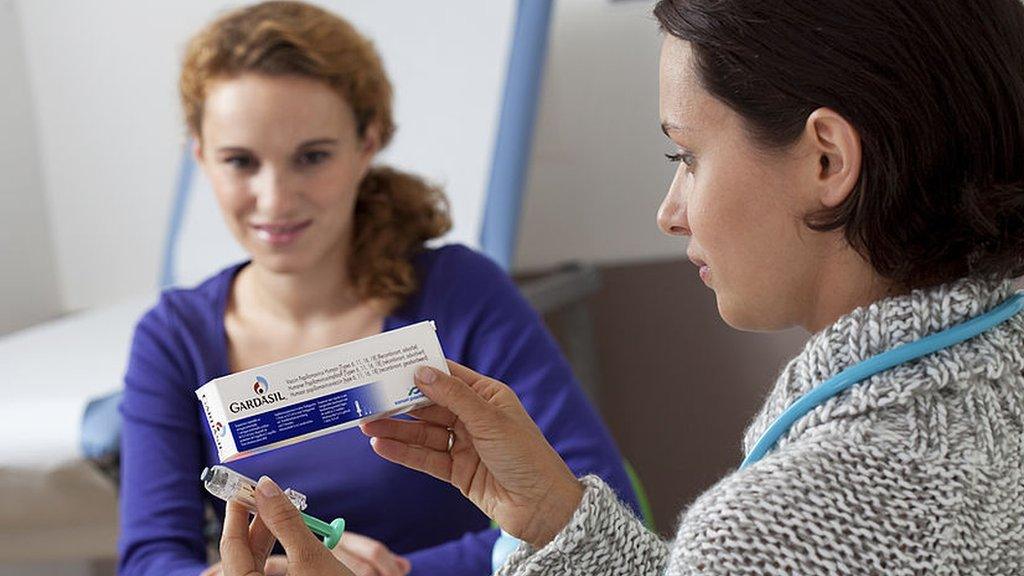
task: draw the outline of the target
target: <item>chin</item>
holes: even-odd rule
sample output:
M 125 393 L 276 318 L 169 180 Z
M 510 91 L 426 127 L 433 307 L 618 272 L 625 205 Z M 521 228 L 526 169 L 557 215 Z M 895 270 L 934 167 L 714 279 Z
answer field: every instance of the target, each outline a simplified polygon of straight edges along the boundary
M 249 252 L 249 256 L 254 264 L 267 271 L 279 274 L 293 274 L 302 272 L 310 267 L 310 259 L 304 254 L 272 254 Z
M 771 332 L 788 328 L 792 325 L 781 321 L 774 317 L 773 310 L 762 302 L 755 302 L 753 298 L 744 298 L 731 295 L 724 295 L 716 291 L 716 297 L 719 314 L 723 321 L 732 328 L 743 331 L 754 332 Z

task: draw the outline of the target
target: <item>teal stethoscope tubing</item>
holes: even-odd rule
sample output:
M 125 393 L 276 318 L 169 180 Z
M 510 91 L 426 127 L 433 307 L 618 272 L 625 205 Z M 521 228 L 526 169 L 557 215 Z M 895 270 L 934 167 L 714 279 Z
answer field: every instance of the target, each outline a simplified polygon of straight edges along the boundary
M 795 422 L 817 407 L 863 380 L 896 366 L 922 357 L 970 339 L 1000 324 L 1020 312 L 1024 306 L 1024 294 L 1017 293 L 989 312 L 922 339 L 902 345 L 850 367 L 819 385 L 800 398 L 780 415 L 762 435 L 740 465 L 741 470 L 762 459 L 789 430 Z

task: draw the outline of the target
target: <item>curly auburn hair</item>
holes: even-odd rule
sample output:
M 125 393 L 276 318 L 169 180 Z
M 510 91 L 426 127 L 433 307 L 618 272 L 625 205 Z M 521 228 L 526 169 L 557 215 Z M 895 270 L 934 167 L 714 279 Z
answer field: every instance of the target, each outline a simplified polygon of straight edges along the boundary
M 375 124 L 379 128 L 381 149 L 387 145 L 395 132 L 392 105 L 392 87 L 374 45 L 345 20 L 321 8 L 295 1 L 270 1 L 231 11 L 199 31 L 187 45 L 179 83 L 180 96 L 188 129 L 196 137 L 200 138 L 205 98 L 212 81 L 250 73 L 278 76 L 296 75 L 325 82 L 352 107 L 359 136 L 364 137 L 368 127 Z M 416 176 L 387 167 L 374 166 L 359 185 L 354 214 L 354 227 L 348 271 L 360 299 L 380 299 L 395 307 L 419 288 L 411 258 L 424 247 L 426 241 L 444 234 L 452 227 L 444 191 Z
M 781 3 L 756 0 L 660 0 L 653 11 L 663 31 L 692 44 L 702 87 L 742 116 L 751 135 L 767 149 L 783 148 L 796 140 L 814 109 L 830 107 L 856 127 L 862 140 L 863 160 L 860 178 L 847 200 L 834 209 L 808 215 L 807 226 L 818 231 L 842 229 L 848 242 L 882 275 L 909 289 L 944 283 L 969 275 L 1004 278 L 1024 275 L 1024 36 L 1024 7 L 1019 0 L 793 0 Z

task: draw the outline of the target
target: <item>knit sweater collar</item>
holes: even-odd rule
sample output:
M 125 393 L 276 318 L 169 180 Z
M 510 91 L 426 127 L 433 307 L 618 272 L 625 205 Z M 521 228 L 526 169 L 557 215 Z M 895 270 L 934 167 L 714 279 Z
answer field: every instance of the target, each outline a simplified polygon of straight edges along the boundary
M 984 313 L 999 305 L 1013 293 L 1013 282 L 966 278 L 951 283 L 881 300 L 853 311 L 810 338 L 800 354 L 788 363 L 777 380 L 763 407 L 745 434 L 743 451 L 748 452 L 759 437 L 784 410 L 814 387 L 848 367 L 902 344 L 918 340 Z M 1024 340 L 1024 314 L 1018 314 L 1013 319 L 966 342 L 879 374 L 828 401 L 795 423 L 780 445 L 823 423 L 905 403 L 915 396 L 939 389 L 963 384 L 970 373 L 1001 374 L 1009 365 L 1019 373 L 1024 366 L 1021 344 Z

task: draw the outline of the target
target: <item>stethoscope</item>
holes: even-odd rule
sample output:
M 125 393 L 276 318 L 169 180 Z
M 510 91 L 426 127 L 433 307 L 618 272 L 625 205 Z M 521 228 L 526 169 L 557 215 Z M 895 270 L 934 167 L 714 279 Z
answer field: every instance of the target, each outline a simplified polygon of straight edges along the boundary
M 760 437 L 740 465 L 741 470 L 750 466 L 764 458 L 774 447 L 780 438 L 786 435 L 794 423 L 811 411 L 855 385 L 881 372 L 928 355 L 968 340 L 1004 322 L 1024 309 L 1024 293 L 1016 293 L 991 311 L 919 340 L 902 345 L 849 367 L 814 388 L 791 405 L 775 420 Z M 492 549 L 492 564 L 495 572 L 502 565 L 507 557 L 518 545 L 518 540 L 503 531 Z
M 901 364 L 915 360 L 972 338 L 1000 324 L 1020 312 L 1024 306 L 1024 294 L 1018 293 L 1009 298 L 991 311 L 919 340 L 902 345 L 849 367 L 814 388 L 795 402 L 776 419 L 760 437 L 741 464 L 740 469 L 746 468 L 762 459 L 789 430 L 795 422 L 811 411 L 855 385 L 877 374 Z

